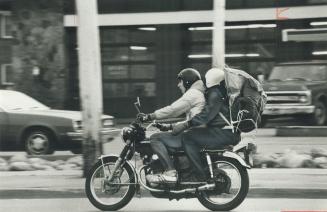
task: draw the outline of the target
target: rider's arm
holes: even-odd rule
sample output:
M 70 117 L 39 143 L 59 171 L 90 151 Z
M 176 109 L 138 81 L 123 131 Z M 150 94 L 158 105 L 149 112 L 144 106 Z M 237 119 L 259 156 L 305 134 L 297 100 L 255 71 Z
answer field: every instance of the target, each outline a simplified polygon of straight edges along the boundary
M 207 103 L 204 108 L 200 113 L 196 115 L 189 121 L 189 125 L 192 126 L 197 126 L 205 124 L 207 124 L 218 115 L 223 104 L 223 95 L 216 89 L 209 92 L 208 95 Z
M 181 115 L 191 110 L 192 104 L 192 100 L 193 102 L 195 98 L 199 98 L 198 96 L 203 94 L 198 92 L 201 92 L 193 89 L 192 88 L 192 92 L 190 88 L 185 94 L 170 105 L 155 111 L 155 112 L 151 114 L 153 120 L 154 119 L 163 119 L 179 117 Z

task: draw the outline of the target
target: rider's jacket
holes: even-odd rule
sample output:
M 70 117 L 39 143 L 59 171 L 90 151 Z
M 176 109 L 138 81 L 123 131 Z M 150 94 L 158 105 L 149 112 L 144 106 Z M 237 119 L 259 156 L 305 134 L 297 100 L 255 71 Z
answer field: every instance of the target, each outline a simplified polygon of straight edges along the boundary
M 224 85 L 224 82 L 222 82 L 221 85 L 214 86 L 207 89 L 205 97 L 206 97 L 206 104 L 202 111 L 191 119 L 189 122 L 190 126 L 193 126 L 206 125 L 209 127 L 216 127 L 221 128 L 227 125 L 228 125 L 224 119 L 218 113 L 222 113 L 227 120 L 229 120 L 230 115 L 229 111 L 228 100 L 226 89 Z
M 205 87 L 202 81 L 203 80 L 199 80 L 195 82 L 194 82 L 190 88 L 178 99 L 170 105 L 163 108 L 157 110 L 152 114 L 150 115 L 156 119 L 162 119 L 173 118 L 178 117 L 183 114 L 186 113 L 186 119 L 189 120 L 195 115 L 201 112 L 205 104 L 205 99 L 204 95 Z

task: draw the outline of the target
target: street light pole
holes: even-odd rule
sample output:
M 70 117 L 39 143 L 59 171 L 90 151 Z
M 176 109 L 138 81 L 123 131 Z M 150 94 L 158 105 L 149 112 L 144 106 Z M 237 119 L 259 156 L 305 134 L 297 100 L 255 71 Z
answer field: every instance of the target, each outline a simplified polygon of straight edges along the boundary
M 213 24 L 212 53 L 212 67 L 223 69 L 224 69 L 225 63 L 225 28 L 224 30 L 225 24 L 225 0 L 214 0 L 213 7 L 213 15 L 214 13 Z
M 84 137 L 83 146 L 84 168 L 84 177 L 102 152 L 102 146 L 100 130 L 102 126 L 101 116 L 103 111 L 102 94 L 102 86 L 100 52 L 100 45 L 98 24 L 97 5 L 97 0 L 76 0 L 78 28 L 78 48 L 79 70 L 79 81 L 80 95 L 83 112 L 82 111 L 83 121 Z

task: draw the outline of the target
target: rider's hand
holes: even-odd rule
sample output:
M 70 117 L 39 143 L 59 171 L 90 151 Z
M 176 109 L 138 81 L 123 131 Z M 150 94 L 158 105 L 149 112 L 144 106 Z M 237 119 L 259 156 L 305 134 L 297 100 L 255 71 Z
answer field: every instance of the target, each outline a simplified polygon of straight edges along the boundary
M 167 131 L 172 130 L 172 124 L 157 123 L 156 123 L 155 127 L 156 127 L 161 131 Z
M 173 125 L 172 128 L 172 133 L 173 135 L 177 135 L 181 133 L 185 130 L 189 128 L 190 126 L 188 121 L 183 121 L 185 122 L 180 122 Z
M 147 122 L 152 120 L 152 118 L 150 114 L 139 113 L 138 115 L 137 113 L 137 119 L 141 121 L 142 122 Z

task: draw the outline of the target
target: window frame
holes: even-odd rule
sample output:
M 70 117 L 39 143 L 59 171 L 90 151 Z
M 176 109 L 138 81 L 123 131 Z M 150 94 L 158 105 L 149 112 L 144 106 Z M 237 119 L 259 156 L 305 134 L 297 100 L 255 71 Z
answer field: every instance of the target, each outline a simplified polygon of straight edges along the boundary
M 12 82 L 7 81 L 7 71 L 8 71 L 7 67 L 12 67 L 12 64 L 1 64 L 1 71 L 0 69 L 1 73 L 0 72 L 1 76 L 1 85 L 13 85 L 16 83 Z
M 13 36 L 8 34 L 7 29 L 6 31 L 6 26 L 8 18 L 8 17 L 10 18 L 11 17 L 11 13 L 6 11 L 0 11 L 1 21 L 0 19 L 1 34 L 1 38 L 5 39 L 9 39 L 13 38 Z

